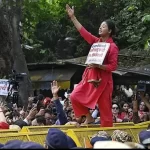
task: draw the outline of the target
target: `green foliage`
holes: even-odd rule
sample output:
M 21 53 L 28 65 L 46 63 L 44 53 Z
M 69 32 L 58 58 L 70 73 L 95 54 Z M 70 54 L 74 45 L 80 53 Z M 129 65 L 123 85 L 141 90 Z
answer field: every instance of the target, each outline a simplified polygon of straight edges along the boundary
M 68 2 L 68 0 L 24 0 L 24 4 L 23 31 L 23 44 L 27 44 L 34 48 L 30 50 L 24 50 L 28 62 L 52 61 L 56 59 L 63 59 L 82 56 L 87 55 L 90 47 L 86 42 L 82 39 L 70 20 L 65 11 L 65 5 L 68 4 L 75 7 L 75 14 L 78 19 L 88 31 L 97 36 L 98 36 L 98 29 L 101 22 L 106 19 L 110 18 L 115 21 L 118 30 L 117 39 L 117 43 L 121 49 L 121 53 L 132 55 L 143 55 L 148 54 L 149 48 L 147 42 L 150 37 L 150 1 L 148 0 L 109 0 L 71 0 Z M 65 38 L 67 37 L 72 37 L 76 40 L 70 41 L 66 41 Z
M 150 34 L 149 32 L 147 32 L 149 29 L 149 25 L 147 24 L 149 21 L 149 17 L 148 13 L 150 14 L 149 8 L 150 4 L 150 0 L 149 2 L 148 0 L 146 5 L 145 1 L 135 0 L 132 0 L 128 1 L 124 1 L 124 6 L 122 10 L 117 14 L 113 16 L 113 18 L 115 21 L 119 30 L 118 39 L 118 43 L 121 49 L 124 49 L 123 53 L 127 53 L 129 51 L 136 53 L 139 55 L 139 51 L 141 51 L 145 48 L 143 46 Z M 130 46 L 132 47 L 129 48 L 129 49 L 126 47 Z M 131 45 L 134 45 L 132 46 Z

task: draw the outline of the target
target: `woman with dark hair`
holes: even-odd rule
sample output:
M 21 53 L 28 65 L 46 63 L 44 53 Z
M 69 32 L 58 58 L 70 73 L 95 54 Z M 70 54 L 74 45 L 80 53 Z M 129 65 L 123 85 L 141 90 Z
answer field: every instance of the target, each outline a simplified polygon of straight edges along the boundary
M 128 114 L 129 104 L 126 102 L 124 102 L 121 107 L 121 118 L 122 120 L 127 119 L 128 119 Z
M 113 118 L 113 122 L 116 123 L 122 122 L 120 111 L 119 105 L 117 103 L 113 103 L 112 106 L 112 112 Z
M 113 88 L 112 71 L 116 70 L 117 66 L 118 51 L 118 47 L 116 45 L 113 41 L 112 37 L 115 33 L 115 27 L 114 23 L 110 20 L 107 20 L 103 22 L 100 26 L 99 31 L 100 38 L 96 37 L 87 31 L 80 23 L 76 18 L 74 14 L 74 8 L 70 8 L 70 6 L 66 4 L 66 10 L 71 20 L 83 38 L 91 45 L 95 43 L 101 42 L 110 43 L 107 45 L 110 45 L 102 65 L 92 64 L 88 65 L 85 70 L 83 74 L 81 82 L 78 84 L 71 94 L 70 97 L 74 111 L 76 117 L 78 118 L 84 115 L 86 116 L 86 120 L 85 120 L 84 124 L 88 124 L 94 122 L 94 120 L 91 115 L 88 108 L 93 109 L 94 109 L 97 103 L 100 111 L 101 125 L 101 126 L 105 127 L 109 127 L 113 126 L 112 109 L 111 111 L 112 103 L 112 94 Z

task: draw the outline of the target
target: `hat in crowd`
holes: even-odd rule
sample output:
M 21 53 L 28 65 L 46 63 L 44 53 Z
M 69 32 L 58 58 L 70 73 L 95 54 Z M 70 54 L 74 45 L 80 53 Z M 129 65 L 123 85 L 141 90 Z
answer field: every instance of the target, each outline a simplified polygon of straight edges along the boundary
M 66 135 L 67 137 L 68 148 L 72 148 L 77 146 L 73 139 L 69 136 Z
M 71 148 L 76 147 L 76 145 L 72 138 L 71 138 L 65 134 L 65 133 L 60 130 L 55 128 L 51 128 L 51 130 L 50 128 L 46 137 L 46 142 L 47 146 L 54 149 L 61 148 Z
M 43 146 L 37 143 L 33 142 L 22 142 L 21 146 L 20 144 L 20 149 L 45 149 Z
M 9 124 L 4 122 L 0 122 L 0 129 L 9 129 Z
M 116 141 L 124 143 L 125 142 L 132 142 L 132 138 L 127 132 L 119 130 L 115 130 L 112 135 L 111 137 L 113 141 Z
M 97 137 L 93 137 L 90 142 L 93 147 L 94 145 L 97 141 L 109 141 L 111 140 L 105 137 L 101 137 L 95 136 Z
M 15 120 L 14 124 L 19 126 L 21 128 L 24 126 L 28 126 L 28 124 L 24 121 L 20 119 L 16 121 Z
M 5 145 L 0 143 L 0 149 Z
M 20 140 L 11 140 L 7 142 L 7 144 L 6 142 L 2 148 L 3 149 L 19 149 L 21 144 L 24 143 Z
M 46 105 L 50 103 L 51 101 L 52 100 L 48 97 L 46 97 L 43 102 L 44 105 Z
M 139 139 L 141 144 L 145 145 L 150 144 L 150 130 L 144 130 L 140 132 L 139 135 Z
M 119 148 L 117 149 L 121 148 L 120 149 L 122 148 L 127 149 L 131 149 L 131 147 L 123 143 L 115 141 L 99 141 L 95 143 L 93 148 L 95 149 L 100 148 L 117 148 L 115 149 Z
M 103 137 L 109 140 L 111 140 L 111 137 L 107 132 L 103 131 L 99 131 L 99 132 L 93 135 L 92 138 L 95 137 Z

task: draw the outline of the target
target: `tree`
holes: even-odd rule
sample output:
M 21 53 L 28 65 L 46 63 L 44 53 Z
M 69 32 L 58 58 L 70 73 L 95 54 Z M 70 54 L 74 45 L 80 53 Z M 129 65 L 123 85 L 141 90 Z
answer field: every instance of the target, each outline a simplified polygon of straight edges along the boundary
M 0 54 L 0 65 L 1 63 L 0 72 L 0 78 L 1 78 L 8 75 L 11 71 L 11 69 L 13 65 L 13 58 L 11 53 L 13 45 L 12 47 L 12 29 L 10 23 L 9 13 L 5 7 L 4 8 L 2 1 L 0 4 L 0 28 L 1 26 L 0 35 L 0 45 L 1 49 Z
M 36 1 L 26 0 L 25 6 L 23 26 L 24 28 L 24 43 L 33 46 L 33 49 L 29 50 L 24 49 L 25 54 L 28 56 L 31 52 L 34 53 L 34 59 L 33 56 L 27 58 L 27 62 L 31 62 L 53 61 L 60 58 L 62 59 L 83 56 L 87 55 L 90 47 L 87 43 L 83 41 L 79 34 L 73 26 L 65 11 L 65 6 L 68 0 L 57 0 L 53 1 L 39 0 Z M 77 0 L 70 0 L 69 3 L 71 6 L 75 5 L 75 13 L 77 17 L 84 27 L 93 34 L 98 36 L 98 29 L 101 22 L 106 19 L 111 19 L 115 21 L 118 31 L 115 40 L 121 50 L 120 53 L 130 55 L 138 55 L 147 56 L 150 54 L 149 51 L 148 41 L 150 38 L 149 22 L 150 14 L 150 0 L 119 0 L 121 1 L 115 0 Z M 67 37 L 72 37 L 77 40 L 71 43 L 64 40 Z
M 22 101 L 21 101 L 24 105 L 26 108 L 28 100 L 27 102 L 27 100 L 30 92 L 29 90 L 31 89 L 31 84 L 30 80 L 27 66 L 23 51 L 22 52 L 21 46 L 20 31 L 19 24 L 21 20 L 21 13 L 22 5 L 23 1 L 21 0 L 12 1 L 6 0 L 8 1 L 4 1 L 2 9 L 3 8 L 7 13 L 2 16 L 5 18 L 7 18 L 7 23 L 6 20 L 4 21 L 7 25 L 9 28 L 2 30 L 3 32 L 6 31 L 6 33 L 9 33 L 9 36 L 5 35 L 3 35 L 5 40 L 9 43 L 11 43 L 9 48 L 8 46 L 7 49 L 8 55 L 12 56 L 9 58 L 8 57 L 8 61 L 13 60 L 10 67 L 6 69 L 8 69 L 7 74 L 11 72 L 12 69 L 16 70 L 17 73 L 21 73 L 24 72 L 28 74 L 26 75 L 28 76 L 24 77 L 24 80 L 20 82 L 19 93 L 20 96 Z M 5 51 L 4 57 L 6 57 L 7 55 Z M 1 45 L 4 47 L 7 45 Z

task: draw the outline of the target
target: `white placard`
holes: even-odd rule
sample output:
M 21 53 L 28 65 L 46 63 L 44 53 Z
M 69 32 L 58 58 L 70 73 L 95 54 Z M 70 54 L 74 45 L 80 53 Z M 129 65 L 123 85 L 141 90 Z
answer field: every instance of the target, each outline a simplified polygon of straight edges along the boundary
M 7 96 L 8 95 L 8 91 L 9 83 L 7 79 L 0 79 L 0 95 L 4 95 Z
M 100 42 L 96 43 L 95 43 L 92 45 L 86 60 L 85 64 L 95 64 L 102 65 L 106 55 L 110 46 L 110 43 Z

